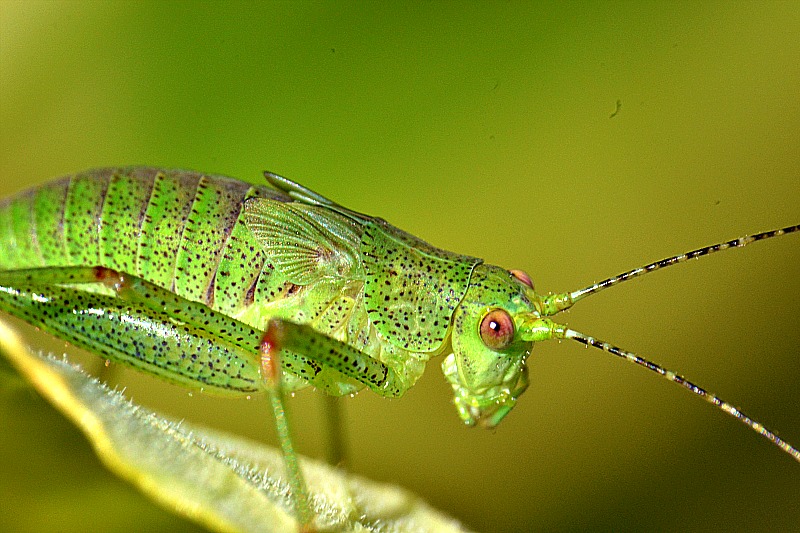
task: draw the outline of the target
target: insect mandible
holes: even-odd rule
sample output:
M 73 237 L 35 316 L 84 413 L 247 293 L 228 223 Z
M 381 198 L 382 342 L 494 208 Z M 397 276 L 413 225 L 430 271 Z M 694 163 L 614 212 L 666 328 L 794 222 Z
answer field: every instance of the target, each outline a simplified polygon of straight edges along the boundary
M 585 297 L 644 274 L 694 258 L 800 230 L 800 224 L 736 239 L 655 262 L 572 292 L 540 295 L 527 274 L 490 265 L 479 259 L 438 249 L 378 218 L 354 212 L 276 174 L 265 173 L 271 188 L 197 172 L 141 167 L 94 170 L 69 176 L 0 201 L 0 308 L 56 336 L 106 358 L 183 385 L 234 394 L 268 393 L 290 476 L 298 519 L 304 525 L 314 521 L 283 413 L 282 393 L 311 385 L 336 397 L 367 388 L 382 396 L 399 397 L 417 382 L 430 358 L 441 355 L 444 375 L 453 390 L 456 410 L 463 423 L 493 428 L 510 412 L 528 385 L 527 359 L 535 342 L 553 339 L 571 339 L 628 360 L 678 384 L 736 418 L 800 461 L 799 451 L 738 409 L 680 376 L 634 354 L 561 325 L 550 318 Z

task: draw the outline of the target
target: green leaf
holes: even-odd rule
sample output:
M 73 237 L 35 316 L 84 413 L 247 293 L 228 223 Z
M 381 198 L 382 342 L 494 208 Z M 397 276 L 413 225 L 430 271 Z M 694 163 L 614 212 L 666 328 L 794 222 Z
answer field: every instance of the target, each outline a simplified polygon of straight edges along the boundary
M 0 321 L 0 348 L 20 374 L 86 435 L 108 468 L 165 507 L 216 531 L 249 531 L 294 532 L 299 528 L 291 513 L 291 500 L 280 453 L 275 449 L 214 431 L 171 421 L 135 405 L 64 359 L 34 354 L 5 323 Z M 417 497 L 400 488 L 374 483 L 316 461 L 301 458 L 318 529 L 327 531 L 464 531 L 457 522 L 432 509 Z

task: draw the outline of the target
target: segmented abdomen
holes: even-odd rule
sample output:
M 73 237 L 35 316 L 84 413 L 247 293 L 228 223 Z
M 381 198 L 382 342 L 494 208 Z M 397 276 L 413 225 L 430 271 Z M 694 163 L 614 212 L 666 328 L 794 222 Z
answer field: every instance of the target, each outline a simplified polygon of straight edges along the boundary
M 95 170 L 66 177 L 0 202 L 0 270 L 57 266 L 103 266 L 142 277 L 191 300 L 202 302 L 221 310 L 231 312 L 241 308 L 252 292 L 264 262 L 264 254 L 253 241 L 239 217 L 243 199 L 252 196 L 265 196 L 287 200 L 284 196 L 266 187 L 254 186 L 234 179 L 191 172 L 136 167 L 132 168 Z

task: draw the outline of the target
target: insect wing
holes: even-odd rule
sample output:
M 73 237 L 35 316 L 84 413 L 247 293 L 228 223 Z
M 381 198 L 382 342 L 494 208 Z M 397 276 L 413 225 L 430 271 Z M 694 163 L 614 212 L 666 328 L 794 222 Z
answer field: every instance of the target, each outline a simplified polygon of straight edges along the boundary
M 344 277 L 357 278 L 362 270 L 358 251 L 360 239 L 355 223 L 337 213 L 326 208 L 262 198 L 252 198 L 245 201 L 244 214 L 245 224 L 261 245 L 270 263 L 285 280 L 298 285 L 306 285 L 325 277 Z

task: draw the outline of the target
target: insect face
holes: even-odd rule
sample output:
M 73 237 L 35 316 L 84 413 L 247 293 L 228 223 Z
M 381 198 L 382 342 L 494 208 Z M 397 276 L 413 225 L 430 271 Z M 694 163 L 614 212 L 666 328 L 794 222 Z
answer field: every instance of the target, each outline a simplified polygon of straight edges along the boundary
M 524 326 L 540 315 L 540 300 L 533 290 L 529 277 L 488 265 L 480 265 L 475 268 L 467 293 L 454 314 L 451 341 L 453 353 L 446 357 L 442 365 L 444 373 L 454 390 L 454 401 L 460 417 L 468 425 L 496 426 L 514 406 L 518 397 L 528 386 L 527 368 L 525 363 L 533 344 L 527 337 Z

